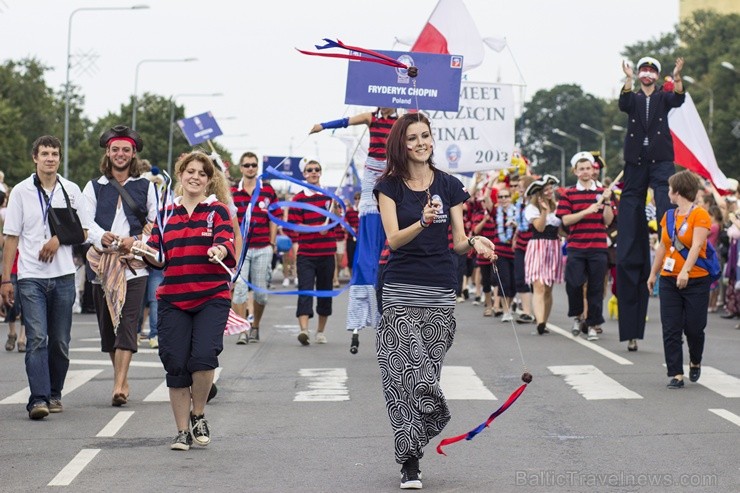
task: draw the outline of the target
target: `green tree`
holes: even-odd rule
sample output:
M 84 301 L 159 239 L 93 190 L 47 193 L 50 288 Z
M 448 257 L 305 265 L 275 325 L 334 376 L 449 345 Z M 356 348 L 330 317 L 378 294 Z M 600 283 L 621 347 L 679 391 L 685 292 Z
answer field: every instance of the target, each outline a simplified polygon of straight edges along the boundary
M 6 182 L 13 185 L 33 172 L 34 167 L 30 156 L 32 143 L 38 136 L 46 134 L 59 135 L 55 112 L 55 100 L 53 92 L 45 83 L 44 72 L 49 69 L 35 59 L 31 58 L 18 61 L 8 61 L 0 66 L 0 135 L 0 155 L 6 176 Z
M 580 124 L 584 123 L 598 129 L 602 127 L 606 102 L 592 95 L 584 93 L 580 86 L 572 84 L 554 86 L 552 90 L 539 90 L 527 105 L 518 125 L 517 141 L 521 143 L 523 153 L 535 164 L 535 172 L 539 174 L 549 173 L 559 177 L 561 173 L 561 154 L 558 149 L 544 145 L 545 140 L 564 148 L 566 166 L 565 173 L 567 183 L 574 183 L 575 179 L 570 172 L 569 160 L 578 148 L 576 142 L 554 134 L 553 129 L 559 129 L 580 139 L 583 150 L 596 150 L 600 148 L 600 139 L 593 133 L 580 128 Z

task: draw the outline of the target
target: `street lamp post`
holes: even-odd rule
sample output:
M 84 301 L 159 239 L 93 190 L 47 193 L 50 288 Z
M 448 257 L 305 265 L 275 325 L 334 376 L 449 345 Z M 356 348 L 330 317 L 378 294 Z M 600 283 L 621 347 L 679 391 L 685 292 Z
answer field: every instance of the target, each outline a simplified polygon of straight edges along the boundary
M 601 155 L 602 159 L 605 163 L 604 170 L 602 170 L 603 176 L 606 176 L 606 152 L 605 148 L 606 146 L 606 142 L 605 133 L 599 130 L 584 123 L 580 123 L 580 128 L 591 132 L 597 135 L 601 138 Z
M 555 148 L 559 150 L 561 155 L 561 185 L 565 187 L 565 151 L 564 147 L 555 144 L 548 140 L 543 141 L 543 145 L 549 146 Z
M 574 141 L 577 143 L 577 152 L 581 152 L 581 143 L 579 138 L 571 134 L 567 133 L 563 131 L 558 128 L 554 128 L 552 131 L 556 134 L 564 137 Z
M 169 129 L 168 151 L 167 166 L 168 172 L 171 176 L 172 170 L 173 137 L 175 105 L 176 99 L 179 97 L 218 97 L 224 95 L 221 93 L 187 93 L 185 94 L 178 94 L 170 98 L 170 106 Z
M 140 66 L 145 63 L 153 63 L 188 62 L 197 61 L 197 58 L 189 57 L 190 58 L 174 59 L 147 59 L 141 60 L 137 63 L 135 73 L 135 82 L 132 106 L 132 122 L 131 126 L 132 130 L 136 129 L 137 106 L 138 102 L 137 98 L 138 92 L 138 79 Z
M 708 92 L 709 96 L 709 105 L 708 128 L 708 135 L 711 136 L 713 132 L 713 125 L 714 103 L 714 94 L 712 88 L 707 84 L 700 86 Z M 683 79 L 693 85 L 697 84 L 697 81 L 693 77 L 689 76 L 683 76 Z
M 66 59 L 65 103 L 64 130 L 63 157 L 63 175 L 66 179 L 68 175 L 69 121 L 70 81 L 71 57 L 71 44 L 72 22 L 74 16 L 77 12 L 84 11 L 122 10 L 139 10 L 148 9 L 149 5 L 135 5 L 126 7 L 84 7 L 73 10 L 69 15 L 68 24 L 67 50 Z

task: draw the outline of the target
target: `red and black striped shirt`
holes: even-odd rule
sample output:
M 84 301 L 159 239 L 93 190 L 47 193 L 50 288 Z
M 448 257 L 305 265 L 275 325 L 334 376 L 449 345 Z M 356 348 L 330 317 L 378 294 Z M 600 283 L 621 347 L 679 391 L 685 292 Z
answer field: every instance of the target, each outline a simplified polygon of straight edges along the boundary
M 298 250 L 298 255 L 315 256 L 331 256 L 335 254 L 336 250 L 336 235 L 332 230 L 319 232 L 298 232 L 291 230 L 288 234 L 293 241 L 297 241 L 299 245 Z M 289 208 L 288 222 L 299 225 L 310 226 L 318 226 L 323 225 L 326 221 L 326 217 L 316 212 L 297 208 Z M 310 204 L 323 209 L 328 209 L 330 206 L 331 199 L 323 194 L 301 191 L 294 196 L 293 201 Z
M 526 203 L 520 199 L 517 203 L 517 218 L 516 218 L 518 226 L 515 236 L 515 251 L 526 252 L 528 242 L 532 237 L 532 232 L 530 229 L 529 224 L 524 218 L 524 211 L 526 207 Z
M 598 212 L 587 215 L 578 222 L 568 226 L 568 249 L 574 249 L 607 250 L 607 242 L 606 226 L 604 224 L 603 210 Z M 559 200 L 556 214 L 561 220 L 563 216 L 580 212 L 592 205 L 603 192 L 603 188 L 599 187 L 592 190 L 580 189 L 576 186 L 567 188 Z
M 233 268 L 236 264 L 233 241 L 234 235 L 231 218 L 227 206 L 217 201 L 215 196 L 210 196 L 205 201 L 198 204 L 190 215 L 180 203 L 180 198 L 175 199 L 175 204 L 169 206 L 167 210 L 174 210 L 165 227 L 163 246 L 166 262 L 164 270 L 164 279 L 157 290 L 157 299 L 166 301 L 183 310 L 193 309 L 210 300 L 219 298 L 230 299 L 229 276 L 221 265 L 212 263 L 208 260 L 207 252 L 212 246 L 224 245 L 229 252 L 224 260 L 225 265 Z M 160 228 L 155 224 L 147 245 L 159 251 L 160 245 Z
M 270 184 L 262 183 L 258 199 L 252 212 L 251 219 L 249 226 L 249 249 L 254 249 L 267 247 L 271 243 L 270 238 L 270 220 L 267 214 L 267 209 L 270 204 L 277 202 L 277 196 L 273 188 Z M 232 188 L 232 194 L 235 205 L 237 209 L 237 216 L 239 224 L 241 225 L 248 206 L 252 198 L 253 191 L 249 192 L 243 189 L 243 179 L 237 186 Z M 278 209 L 271 213 L 277 217 L 282 217 L 282 212 Z
M 351 226 L 355 233 L 355 234 L 359 234 L 359 214 L 358 210 L 353 207 L 347 209 L 344 217 L 346 222 Z M 348 240 L 351 235 L 347 231 L 346 236 Z
M 384 244 L 384 246 L 379 257 L 379 265 L 386 265 L 390 256 L 390 252 L 391 252 L 388 241 L 386 240 Z
M 496 255 L 502 258 L 510 259 L 514 259 L 514 249 L 513 236 L 506 241 L 506 235 L 507 223 L 516 220 L 515 214 L 512 214 L 510 218 L 505 208 L 501 211 L 503 222 L 503 232 L 499 230 L 498 224 L 496 224 L 496 232 L 492 240 L 495 246 L 495 251 Z M 495 221 L 498 221 L 499 215 L 499 210 L 502 206 L 496 206 L 491 213 L 496 214 Z
M 488 211 L 484 208 L 480 208 L 472 215 L 472 231 L 475 235 L 482 236 L 494 242 L 497 232 L 494 218 L 488 214 Z M 476 253 L 476 265 L 491 265 L 491 260 Z M 480 223 L 483 223 L 482 229 L 475 234 L 475 230 Z M 495 252 L 498 254 L 498 247 Z
M 379 118 L 375 115 L 373 115 L 369 129 L 370 131 L 370 139 L 369 143 L 368 156 L 378 160 L 385 161 L 386 159 L 386 144 L 391 128 L 397 119 L 398 117 L 394 116 L 387 118 Z

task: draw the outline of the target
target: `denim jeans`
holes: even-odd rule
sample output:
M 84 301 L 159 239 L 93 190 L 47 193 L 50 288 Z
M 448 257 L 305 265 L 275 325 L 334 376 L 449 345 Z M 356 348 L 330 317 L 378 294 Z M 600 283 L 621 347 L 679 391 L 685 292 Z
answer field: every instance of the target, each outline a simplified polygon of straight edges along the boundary
M 50 399 L 60 399 L 69 364 L 69 344 L 71 335 L 72 309 L 76 295 L 75 278 L 73 274 L 49 279 L 33 278 L 18 280 L 19 295 L 23 309 L 23 320 L 26 328 L 27 340 L 27 350 L 25 356 L 26 371 L 31 393 L 27 407 L 29 411 L 34 403 L 44 402 L 49 403 Z
M 152 268 L 149 272 L 147 283 L 146 301 L 147 301 L 149 308 L 149 338 L 151 339 L 158 336 L 157 318 L 158 316 L 158 303 L 156 295 L 157 290 L 164 278 L 163 270 L 154 269 Z

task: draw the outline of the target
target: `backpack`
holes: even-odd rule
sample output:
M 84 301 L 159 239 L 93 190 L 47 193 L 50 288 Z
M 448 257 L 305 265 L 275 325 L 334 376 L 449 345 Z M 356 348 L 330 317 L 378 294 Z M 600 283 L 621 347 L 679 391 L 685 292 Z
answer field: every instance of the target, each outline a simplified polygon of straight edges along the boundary
M 713 282 L 719 279 L 721 275 L 721 270 L 718 256 L 712 244 L 708 240 L 706 243 L 706 258 L 698 257 L 695 265 L 707 271 L 711 280 Z M 675 209 L 669 209 L 666 213 L 666 228 L 672 244 L 674 242 L 675 228 Z M 687 257 L 689 248 L 687 247 L 678 251 L 685 260 Z

